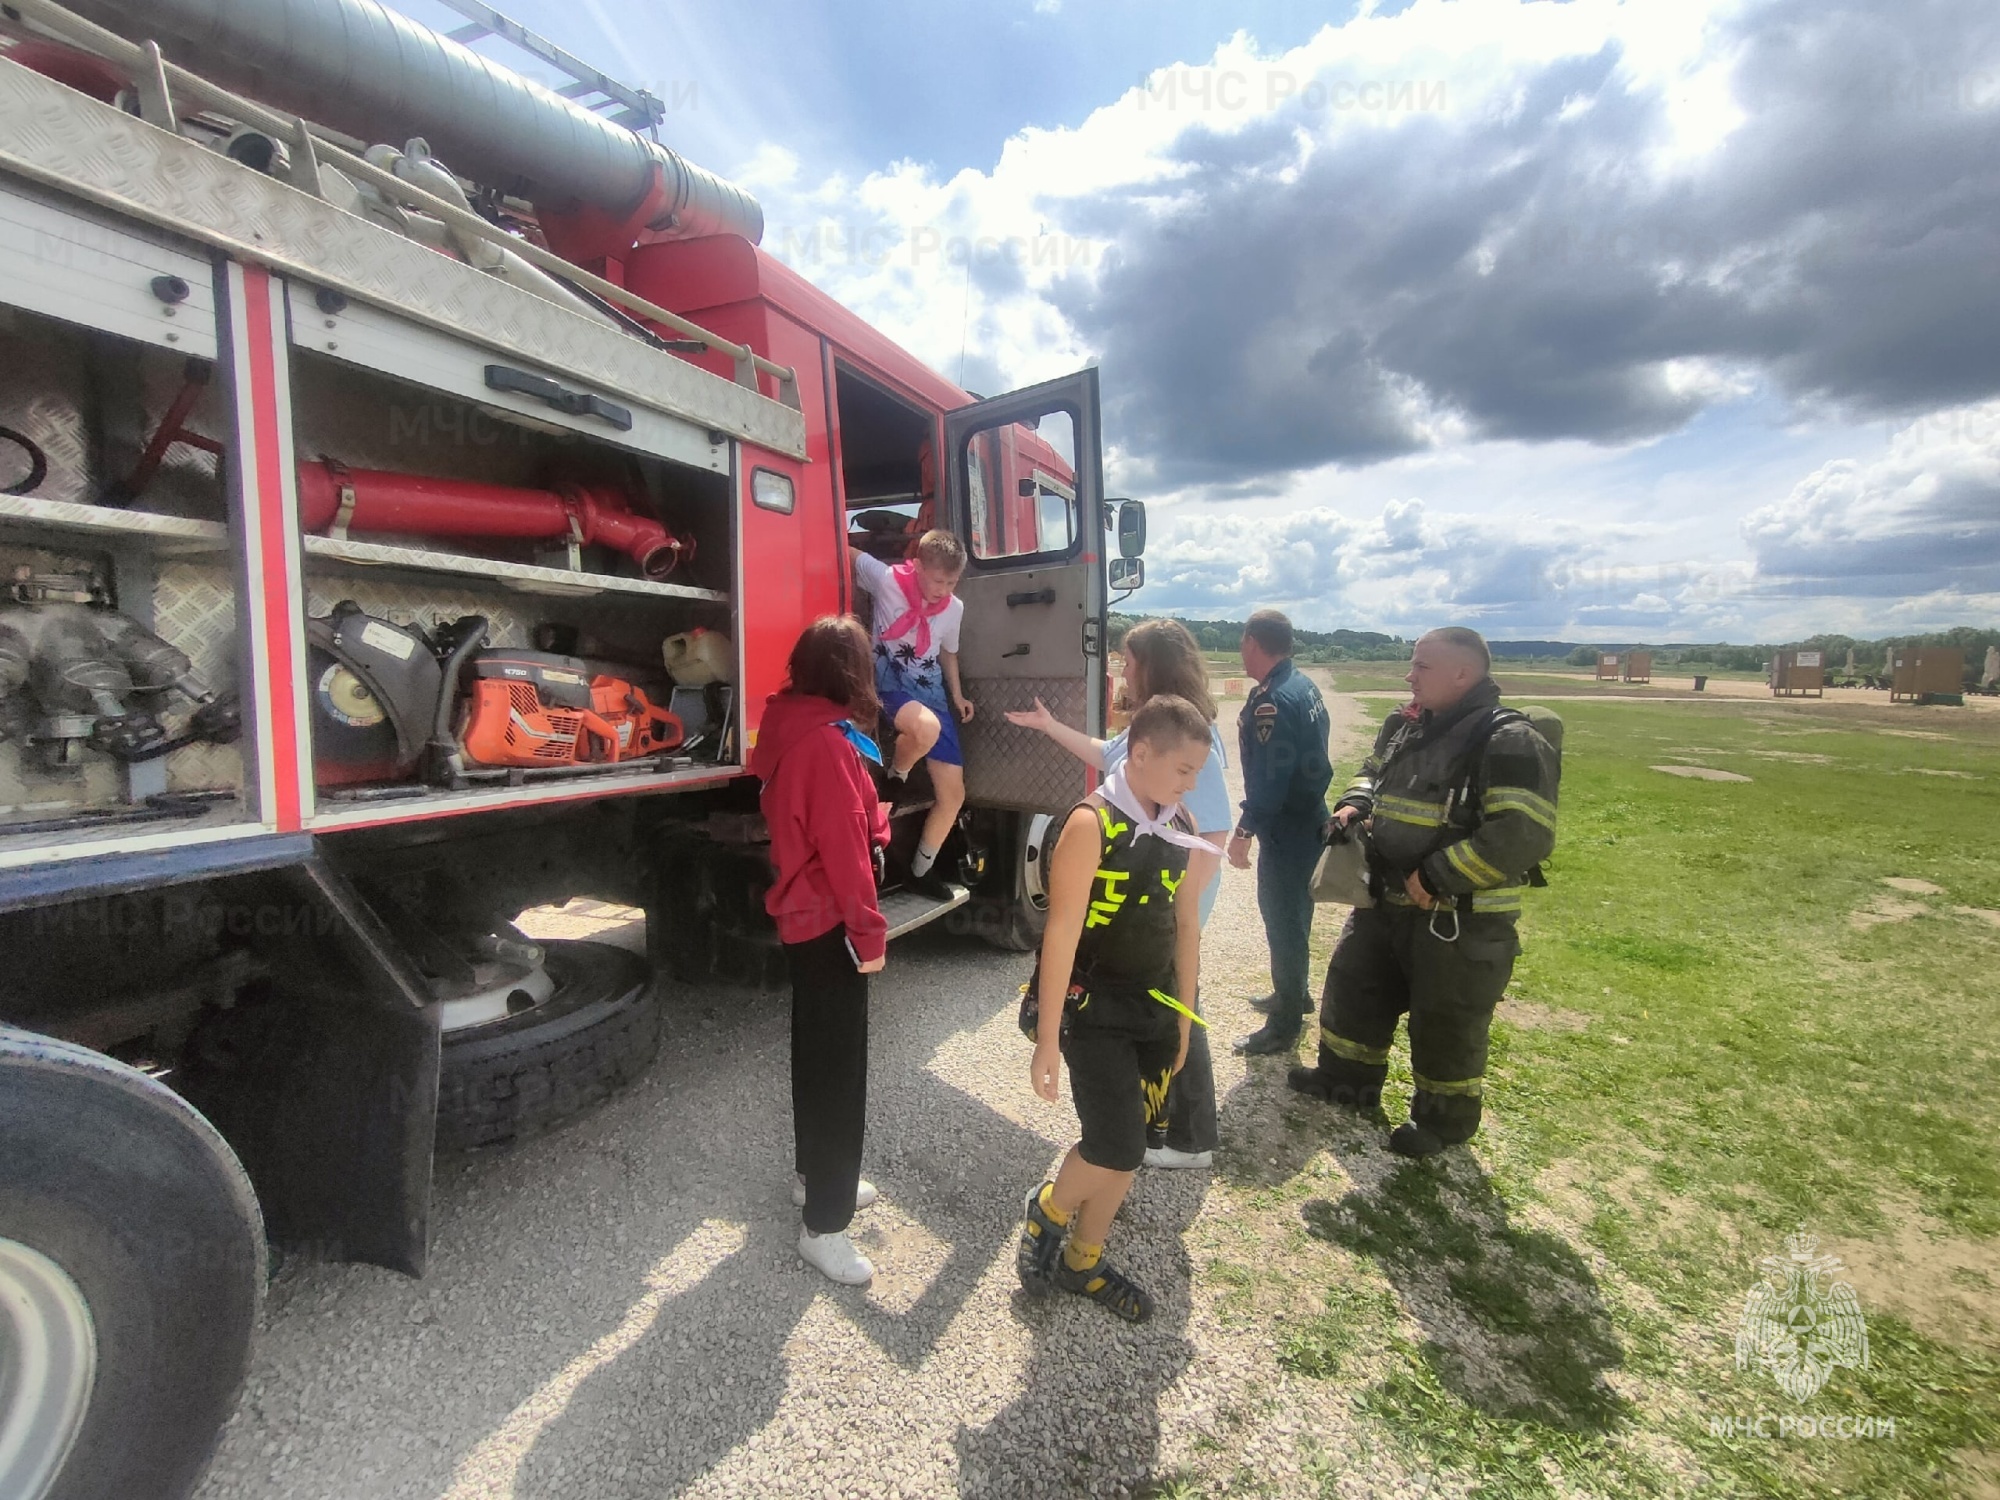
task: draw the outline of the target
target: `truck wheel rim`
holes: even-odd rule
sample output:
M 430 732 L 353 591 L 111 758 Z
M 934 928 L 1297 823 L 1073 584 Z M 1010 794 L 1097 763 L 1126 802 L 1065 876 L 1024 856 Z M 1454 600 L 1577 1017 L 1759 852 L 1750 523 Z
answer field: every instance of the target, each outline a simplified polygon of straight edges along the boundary
M 556 993 L 558 985 L 545 968 L 538 966 L 524 973 L 510 973 L 475 993 L 442 1002 L 439 1006 L 441 1032 L 448 1034 L 495 1022 L 546 1004 Z
M 1030 904 L 1040 910 L 1046 910 L 1048 902 L 1043 869 L 1049 830 L 1054 820 L 1051 814 L 1036 814 L 1030 820 L 1024 842 L 1022 869 L 1023 890 Z
M 96 1340 L 87 1302 L 74 1281 L 55 1262 L 24 1244 L 0 1237 L 0 1495 L 36 1500 L 45 1495 L 62 1467 L 88 1407 L 96 1364 Z

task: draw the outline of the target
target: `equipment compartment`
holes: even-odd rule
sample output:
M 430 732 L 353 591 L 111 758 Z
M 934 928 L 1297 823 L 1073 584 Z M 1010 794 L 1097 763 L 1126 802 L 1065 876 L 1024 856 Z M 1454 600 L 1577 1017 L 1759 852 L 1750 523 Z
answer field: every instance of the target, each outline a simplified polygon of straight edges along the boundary
M 569 576 L 553 579 L 521 574 L 522 580 L 723 603 L 732 580 L 728 472 L 700 468 L 353 367 L 301 349 L 291 363 L 302 528 L 308 555 L 500 576 L 513 567 L 533 567 Z
M 729 632 L 725 606 L 609 594 L 552 600 L 499 584 L 376 568 L 329 567 L 318 559 L 309 570 L 307 692 L 320 820 L 346 821 L 341 810 L 473 791 L 569 783 L 614 792 L 630 779 L 715 771 L 738 763 L 733 686 L 677 687 L 662 664 L 662 641 L 690 627 Z M 616 711 L 593 712 L 594 723 L 569 758 L 551 748 L 514 758 L 476 753 L 492 736 L 471 732 L 482 662 L 501 658 L 525 664 L 515 677 L 553 709 L 563 708 L 531 668 L 540 662 L 568 687 L 572 676 L 617 695 Z M 612 756 L 601 742 L 601 720 L 635 727 L 646 703 L 673 713 L 683 731 L 664 745 L 631 744 L 629 726 Z M 455 771 L 420 753 L 434 737 L 439 693 L 451 696 L 445 725 L 458 765 Z M 463 638 L 459 622 L 483 619 L 485 647 L 453 665 L 450 648 Z M 533 701 L 510 705 L 514 713 L 534 720 Z M 510 707 L 483 701 L 483 711 Z
M 170 842 L 175 835 L 245 819 L 237 618 L 224 482 L 232 420 L 225 385 L 210 360 L 165 344 L 80 326 L 18 306 L 0 306 L 0 865 L 109 838 Z M 190 345 L 213 341 L 210 312 L 180 322 Z M 193 307 L 193 292 L 162 287 L 182 310 Z M 92 316 L 98 305 L 79 298 L 77 315 Z
M 738 764 L 735 648 L 724 684 L 676 686 L 662 658 L 666 639 L 698 629 L 733 639 L 734 526 L 726 443 L 720 468 L 684 462 L 354 365 L 295 341 L 291 372 L 307 619 L 305 709 L 310 725 L 317 828 L 380 821 L 441 805 L 466 809 L 517 800 L 537 789 L 548 795 L 635 790 L 726 774 Z M 427 335 L 422 346 L 435 361 L 466 347 Z

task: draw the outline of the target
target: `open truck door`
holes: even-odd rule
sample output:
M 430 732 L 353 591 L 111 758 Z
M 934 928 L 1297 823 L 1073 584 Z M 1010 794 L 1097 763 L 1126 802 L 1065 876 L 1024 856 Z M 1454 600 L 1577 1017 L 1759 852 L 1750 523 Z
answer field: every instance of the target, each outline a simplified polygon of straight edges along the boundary
M 950 524 L 965 544 L 968 562 L 959 590 L 965 605 L 959 665 L 964 691 L 977 707 L 974 721 L 961 727 L 968 805 L 1037 814 L 1059 813 L 1086 794 L 1086 767 L 1046 736 L 1009 724 L 1005 711 L 1031 708 L 1037 697 L 1062 721 L 1101 738 L 1105 723 L 1105 532 L 1097 370 L 1093 368 L 949 412 L 944 416 L 946 497 Z

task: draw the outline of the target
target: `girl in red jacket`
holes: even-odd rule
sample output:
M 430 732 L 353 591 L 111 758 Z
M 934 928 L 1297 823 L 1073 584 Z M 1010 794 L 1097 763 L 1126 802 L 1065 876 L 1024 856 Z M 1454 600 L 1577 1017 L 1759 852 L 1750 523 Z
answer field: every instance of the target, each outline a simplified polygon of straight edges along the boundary
M 869 636 L 851 616 L 826 616 L 809 625 L 792 649 L 786 687 L 767 702 L 749 768 L 763 781 L 762 810 L 769 826 L 775 881 L 765 900 L 786 949 L 792 984 L 792 1085 L 795 1132 L 795 1202 L 804 1209 L 798 1252 L 809 1263 L 839 1284 L 862 1285 L 872 1280 L 873 1268 L 845 1232 L 855 1211 L 874 1201 L 877 1189 L 859 1177 L 864 1132 L 867 1065 L 867 976 L 885 966 L 886 923 L 876 902 L 875 849 L 888 843 L 887 823 L 863 757 L 880 764 L 880 752 L 858 725 L 875 726 L 879 713 Z

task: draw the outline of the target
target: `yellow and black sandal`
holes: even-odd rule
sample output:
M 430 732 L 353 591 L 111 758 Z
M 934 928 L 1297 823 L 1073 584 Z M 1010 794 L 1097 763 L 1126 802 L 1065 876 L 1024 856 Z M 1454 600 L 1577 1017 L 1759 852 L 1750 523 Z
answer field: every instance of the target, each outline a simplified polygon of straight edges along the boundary
M 1136 1323 L 1145 1321 L 1153 1312 L 1153 1303 L 1149 1295 L 1106 1260 L 1100 1259 L 1094 1266 L 1082 1271 L 1072 1270 L 1065 1261 L 1058 1261 L 1053 1273 L 1053 1284 L 1060 1289 L 1082 1295 L 1100 1303 L 1125 1320 Z
M 1036 1296 L 1047 1295 L 1052 1289 L 1051 1274 L 1059 1260 L 1066 1229 L 1047 1215 L 1040 1202 L 1042 1191 L 1051 1184 L 1045 1183 L 1030 1190 L 1024 1206 L 1024 1221 L 1017 1249 L 1017 1272 L 1024 1288 Z

